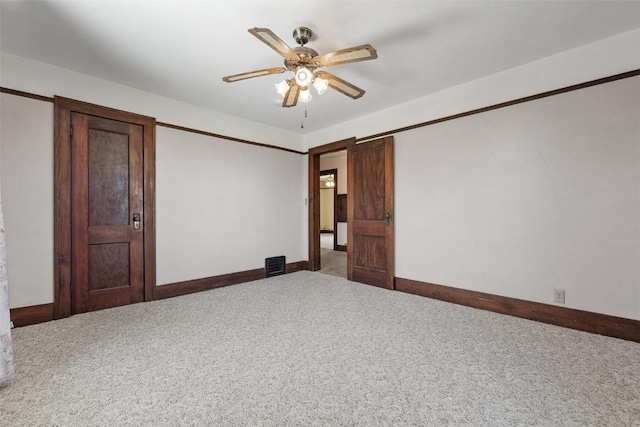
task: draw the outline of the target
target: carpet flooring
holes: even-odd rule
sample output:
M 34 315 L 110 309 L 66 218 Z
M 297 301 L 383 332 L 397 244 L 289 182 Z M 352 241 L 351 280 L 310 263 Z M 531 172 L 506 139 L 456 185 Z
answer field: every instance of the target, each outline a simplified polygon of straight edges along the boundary
M 16 378 L 0 392 L 0 426 L 258 426 L 329 425 L 385 426 L 390 425 L 457 426 L 640 426 L 640 344 L 576 331 L 354 283 L 328 275 L 305 271 L 180 297 L 78 315 L 69 318 L 13 330 Z

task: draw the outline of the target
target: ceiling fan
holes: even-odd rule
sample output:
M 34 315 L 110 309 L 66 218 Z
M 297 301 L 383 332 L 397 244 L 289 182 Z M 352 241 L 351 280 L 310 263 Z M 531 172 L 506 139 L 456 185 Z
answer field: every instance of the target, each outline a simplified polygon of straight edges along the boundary
M 231 83 L 241 80 L 273 74 L 278 74 L 290 71 L 295 73 L 294 78 L 285 80 L 275 85 L 277 90 L 284 98 L 282 107 L 293 107 L 299 102 L 308 102 L 312 97 L 309 91 L 309 85 L 313 85 L 320 95 L 329 87 L 341 93 L 354 99 L 358 99 L 364 95 L 364 90 L 328 72 L 318 70 L 321 68 L 348 63 L 377 59 L 377 52 L 371 45 L 367 44 L 340 50 L 320 55 L 314 50 L 305 46 L 314 33 L 307 27 L 298 27 L 293 32 L 293 36 L 298 46 L 294 48 L 290 47 L 270 30 L 266 28 L 252 28 L 247 31 L 269 46 L 284 58 L 284 67 L 269 68 L 223 77 L 223 81 Z

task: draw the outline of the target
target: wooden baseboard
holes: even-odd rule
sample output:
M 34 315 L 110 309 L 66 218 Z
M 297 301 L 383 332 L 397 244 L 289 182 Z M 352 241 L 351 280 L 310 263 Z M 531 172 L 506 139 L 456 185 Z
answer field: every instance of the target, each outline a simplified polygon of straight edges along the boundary
M 14 325 L 14 327 L 21 327 L 54 320 L 54 306 L 52 302 L 48 304 L 44 304 L 10 309 L 10 318 Z
M 164 299 L 213 289 L 242 283 L 261 279 L 265 278 L 265 271 L 263 267 L 258 269 L 250 270 L 193 280 L 169 284 L 155 287 L 155 299 Z M 307 261 L 301 261 L 287 264 L 287 273 L 303 270 L 307 269 Z
M 286 269 L 287 273 L 291 273 L 299 271 L 308 270 L 308 261 L 297 261 L 299 262 L 289 263 L 286 265 Z
M 336 249 L 334 250 L 341 251 L 347 251 L 347 246 L 345 245 L 336 245 Z
M 592 333 L 633 341 L 640 342 L 640 321 L 540 303 L 456 288 L 401 278 L 395 278 L 395 290 L 431 298 L 504 314 Z
M 251 270 L 217 276 L 182 282 L 161 286 L 157 286 L 155 290 L 155 299 L 163 299 L 217 288 L 246 282 L 261 279 L 265 277 L 265 271 L 263 267 L 259 269 Z M 10 309 L 10 318 L 15 327 L 19 327 L 31 325 L 54 320 L 54 307 L 53 303 Z M 287 273 L 291 273 L 308 269 L 308 261 L 299 261 L 285 265 Z

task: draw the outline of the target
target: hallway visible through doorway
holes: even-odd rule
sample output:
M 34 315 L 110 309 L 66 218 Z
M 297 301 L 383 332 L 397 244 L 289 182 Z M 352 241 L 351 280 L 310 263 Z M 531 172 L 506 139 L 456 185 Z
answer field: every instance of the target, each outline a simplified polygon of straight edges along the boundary
M 320 245 L 321 249 L 329 249 L 333 250 L 334 246 L 334 233 L 321 233 L 320 238 Z

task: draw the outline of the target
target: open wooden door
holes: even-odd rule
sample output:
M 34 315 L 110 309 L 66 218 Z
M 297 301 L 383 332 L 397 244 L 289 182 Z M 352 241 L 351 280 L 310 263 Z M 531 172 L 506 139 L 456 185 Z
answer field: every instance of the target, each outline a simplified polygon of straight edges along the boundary
M 354 145 L 347 149 L 348 191 L 347 215 L 348 227 L 347 270 L 348 279 L 388 289 L 394 289 L 394 202 L 393 137 L 388 137 L 377 140 Z

